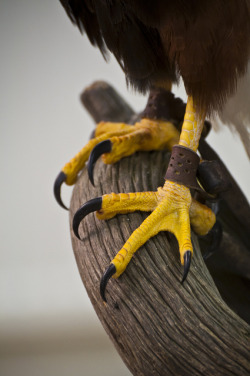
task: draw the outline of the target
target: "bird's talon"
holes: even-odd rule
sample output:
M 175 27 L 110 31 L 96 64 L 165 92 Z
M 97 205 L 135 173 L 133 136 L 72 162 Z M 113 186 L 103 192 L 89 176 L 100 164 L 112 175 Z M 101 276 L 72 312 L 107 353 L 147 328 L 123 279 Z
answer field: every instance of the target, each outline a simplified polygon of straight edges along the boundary
M 79 225 L 83 218 L 90 213 L 96 211 L 100 210 L 102 206 L 102 197 L 98 197 L 88 201 L 77 210 L 74 216 L 73 221 L 73 225 L 72 225 L 75 236 L 80 240 L 79 231 Z
M 116 272 L 116 268 L 114 264 L 112 263 L 111 263 L 104 273 L 101 279 L 100 284 L 100 294 L 104 302 L 107 302 L 105 294 L 106 287 L 109 280 Z
M 58 175 L 55 181 L 54 186 L 54 196 L 58 204 L 63 208 L 67 210 L 69 209 L 63 204 L 61 197 L 61 188 L 62 184 L 66 181 L 66 175 L 62 170 Z
M 95 146 L 92 151 L 90 155 L 89 160 L 87 165 L 88 175 L 91 182 L 94 187 L 94 182 L 93 173 L 95 164 L 99 157 L 103 154 L 111 152 L 112 148 L 112 143 L 109 139 L 107 140 L 102 141 Z
M 190 190 L 186 187 L 170 181 L 166 181 L 163 188 L 158 188 L 157 192 L 152 192 L 122 193 L 118 194 L 112 193 L 93 199 L 85 203 L 76 213 L 73 219 L 73 231 L 79 239 L 79 225 L 83 218 L 88 214 L 96 210 L 97 219 L 109 219 L 119 213 L 124 214 L 138 210 L 152 212 L 144 221 L 131 235 L 120 251 L 116 255 L 103 277 L 101 283 L 101 295 L 105 298 L 105 289 L 108 279 L 115 273 L 118 278 L 125 270 L 128 264 L 135 253 L 148 239 L 154 236 L 161 231 L 170 231 L 176 236 L 181 252 L 181 262 L 184 263 L 183 283 L 187 277 L 190 267 L 193 249 L 191 240 L 190 225 L 196 224 L 196 228 L 200 230 L 200 233 L 207 233 L 214 223 L 214 216 L 211 210 L 191 199 Z M 199 228 L 197 221 L 203 223 Z
M 190 267 L 191 263 L 192 255 L 191 251 L 186 251 L 184 255 L 184 268 L 183 277 L 181 282 L 183 285 L 183 283 L 185 280 L 188 274 Z

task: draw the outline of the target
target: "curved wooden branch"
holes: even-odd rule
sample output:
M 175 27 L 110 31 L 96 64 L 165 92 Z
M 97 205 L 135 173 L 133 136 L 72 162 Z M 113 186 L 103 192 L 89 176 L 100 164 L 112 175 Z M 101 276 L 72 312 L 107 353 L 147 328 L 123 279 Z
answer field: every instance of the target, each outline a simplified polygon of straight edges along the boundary
M 96 123 L 102 121 L 129 122 L 135 114 L 133 110 L 113 88 L 113 87 L 103 81 L 96 81 L 84 90 L 80 97 L 82 103 Z
M 180 375 L 246 375 L 250 373 L 249 356 L 249 327 L 223 302 L 211 277 L 204 263 L 196 240 L 195 243 L 196 251 L 187 281 L 182 286 L 180 282 L 182 271 L 180 264 L 177 244 L 174 238 L 168 234 L 162 233 L 150 240 L 136 253 L 124 274 L 117 280 L 112 279 L 107 288 L 107 305 L 102 302 L 99 292 L 99 285 L 102 274 L 114 256 L 120 249 L 135 228 L 139 226 L 147 214 L 135 213 L 127 215 L 120 215 L 108 221 L 98 221 L 93 213 L 85 218 L 81 226 L 82 241 L 77 240 L 72 233 L 72 243 L 81 276 L 92 303 L 104 327 L 124 361 L 133 374 L 146 376 L 171 374 Z M 71 205 L 71 216 L 85 201 L 109 192 L 122 192 L 154 190 L 163 183 L 158 178 L 164 174 L 168 160 L 168 154 L 163 152 L 159 153 L 139 153 L 132 157 L 125 159 L 113 166 L 106 166 L 100 160 L 95 170 L 96 189 L 93 189 L 84 170 L 74 190 Z
M 194 237 L 195 250 L 190 272 L 184 285 L 180 284 L 182 274 L 177 243 L 172 234 L 162 233 L 151 239 L 137 251 L 125 272 L 119 279 L 112 279 L 107 286 L 107 305 L 102 302 L 99 292 L 99 285 L 102 274 L 114 256 L 118 252 L 132 232 L 146 218 L 147 214 L 138 212 L 127 215 L 119 215 L 107 221 L 98 221 L 93 213 L 87 216 L 81 224 L 80 233 L 82 237 L 81 242 L 72 234 L 72 244 L 80 274 L 92 303 L 100 320 L 123 360 L 133 374 L 137 376 L 168 375 L 250 375 L 249 352 L 250 327 L 224 303 L 203 260 L 196 237 Z M 72 224 L 72 216 L 81 204 L 92 198 L 111 192 L 127 192 L 153 190 L 162 185 L 169 158 L 168 152 L 153 152 L 149 153 L 138 153 L 111 166 L 105 165 L 100 161 L 96 163 L 95 174 L 96 188 L 91 187 L 85 169 L 81 175 L 74 189 L 70 209 L 70 219 Z

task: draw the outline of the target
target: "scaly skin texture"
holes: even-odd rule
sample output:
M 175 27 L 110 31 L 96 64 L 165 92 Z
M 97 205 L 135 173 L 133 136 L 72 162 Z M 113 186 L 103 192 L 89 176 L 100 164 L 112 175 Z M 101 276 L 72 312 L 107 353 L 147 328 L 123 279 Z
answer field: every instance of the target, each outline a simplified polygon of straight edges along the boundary
M 184 255 L 188 251 L 193 255 L 193 249 L 191 239 L 191 227 L 200 235 L 205 235 L 211 230 L 216 220 L 215 216 L 209 208 L 192 199 L 189 188 L 173 181 L 166 180 L 163 187 L 158 188 L 157 192 L 151 192 L 119 194 L 111 193 L 102 197 L 102 207 L 97 213 L 98 219 L 109 219 L 119 213 L 129 213 L 137 210 L 152 212 L 147 218 L 133 233 L 111 262 L 115 266 L 116 272 L 113 277 L 119 277 L 125 270 L 134 253 L 149 239 L 161 231 L 170 231 L 176 236 L 179 246 L 181 264 L 184 264 Z M 205 111 L 196 111 L 193 100 L 190 96 L 188 100 L 181 135 L 171 123 L 162 121 L 153 121 L 145 118 L 133 126 L 122 123 L 101 122 L 97 127 L 95 137 L 64 167 L 63 171 L 66 175 L 68 184 L 73 184 L 77 178 L 77 174 L 84 165 L 93 147 L 101 141 L 109 139 L 112 145 L 111 152 L 104 154 L 102 159 L 106 163 L 114 163 L 126 156 L 131 155 L 139 150 L 148 151 L 152 150 L 171 149 L 177 143 L 196 152 L 197 150 L 205 118 Z
M 71 159 L 62 169 L 66 176 L 66 184 L 73 185 L 76 181 L 78 173 L 82 170 L 86 163 L 93 148 L 100 142 L 109 139 L 112 144 L 112 148 L 111 152 L 103 155 L 103 159 L 104 163 L 111 164 L 117 162 L 122 158 L 133 154 L 137 151 L 161 150 L 166 148 L 170 150 L 174 144 L 178 143 L 180 134 L 174 126 L 174 125 L 169 122 L 161 121 L 155 121 L 147 119 L 143 119 L 134 125 L 129 125 L 122 123 L 116 123 L 102 122 L 98 124 L 95 133 L 95 138 L 91 139 L 74 158 Z
M 177 183 L 167 180 L 162 188 L 158 188 L 158 192 L 151 192 L 123 194 L 118 195 L 114 194 L 103 196 L 102 210 L 97 213 L 98 219 L 105 219 L 110 218 L 119 213 L 125 213 L 132 212 L 136 210 L 145 211 L 152 211 L 145 221 L 136 229 L 112 261 L 111 263 L 115 265 L 116 271 L 114 277 L 119 277 L 125 270 L 134 253 L 149 239 L 161 231 L 170 231 L 176 236 L 179 246 L 181 264 L 184 264 L 184 254 L 189 250 L 193 255 L 193 248 L 191 240 L 191 233 L 190 222 L 196 232 L 200 235 L 206 235 L 215 223 L 216 219 L 214 214 L 210 209 L 194 200 L 192 200 L 189 188 Z M 179 144 L 197 152 L 200 137 L 205 118 L 205 112 L 197 112 L 194 105 L 191 97 L 189 96 L 181 134 Z
M 113 193 L 103 196 L 102 209 L 96 213 L 98 219 L 107 219 L 111 218 L 117 214 L 133 212 L 137 210 L 142 211 L 153 211 L 142 224 L 133 233 L 112 261 L 116 268 L 116 273 L 113 277 L 119 277 L 124 271 L 134 253 L 149 239 L 161 231 L 170 231 L 175 235 L 179 244 L 181 263 L 185 263 L 183 257 L 186 251 L 193 251 L 191 240 L 190 224 L 199 235 L 205 235 L 213 226 L 216 219 L 214 213 L 207 206 L 203 205 L 191 198 L 190 192 L 188 188 L 170 181 L 166 181 L 163 187 L 158 188 L 157 192 L 124 193 L 118 194 Z
M 179 144 L 185 147 L 187 147 L 196 152 L 198 148 L 199 142 L 205 119 L 205 111 L 196 111 L 194 105 L 192 97 L 188 97 L 184 119 L 184 120 L 180 137 Z

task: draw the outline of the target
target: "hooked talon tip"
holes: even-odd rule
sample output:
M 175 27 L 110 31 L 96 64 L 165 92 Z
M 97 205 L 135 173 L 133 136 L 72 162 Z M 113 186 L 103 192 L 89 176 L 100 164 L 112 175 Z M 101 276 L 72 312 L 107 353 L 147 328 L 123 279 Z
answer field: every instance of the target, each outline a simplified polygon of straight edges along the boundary
M 74 216 L 73 221 L 72 227 L 75 235 L 78 239 L 80 239 L 79 232 L 79 227 L 80 223 L 85 216 L 92 212 L 96 211 L 101 210 L 102 206 L 102 197 L 98 197 L 88 201 L 77 210 Z
M 100 294 L 104 302 L 107 302 L 105 295 L 105 292 L 107 284 L 110 278 L 116 273 L 116 269 L 115 265 L 111 263 L 104 273 L 101 279 L 100 284 Z
M 54 186 L 54 196 L 58 204 L 63 208 L 67 210 L 69 209 L 66 207 L 62 201 L 61 196 L 61 188 L 62 184 L 66 181 L 66 175 L 62 170 L 58 175 L 55 181 Z
M 91 182 L 94 187 L 94 182 L 93 173 L 95 164 L 99 157 L 103 154 L 111 152 L 112 146 L 112 144 L 110 140 L 104 140 L 96 145 L 93 149 L 90 155 L 89 160 L 87 165 L 88 175 Z
M 190 268 L 192 255 L 191 251 L 186 251 L 184 255 L 184 268 L 183 277 L 181 282 L 182 284 L 185 280 L 188 274 Z

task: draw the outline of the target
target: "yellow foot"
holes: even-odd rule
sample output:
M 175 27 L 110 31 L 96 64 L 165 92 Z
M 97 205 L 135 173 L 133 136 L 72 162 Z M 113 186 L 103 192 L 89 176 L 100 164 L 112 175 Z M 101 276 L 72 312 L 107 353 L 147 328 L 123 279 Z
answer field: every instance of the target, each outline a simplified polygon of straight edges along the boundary
M 119 213 L 127 213 L 136 211 L 136 210 L 153 212 L 147 218 L 133 233 L 112 261 L 102 278 L 100 288 L 101 296 L 105 301 L 105 290 L 107 283 L 111 276 L 118 277 L 123 273 L 135 252 L 150 238 L 154 236 L 161 231 L 170 231 L 176 236 L 179 246 L 181 264 L 184 265 L 184 270 L 182 282 L 185 280 L 189 269 L 193 250 L 191 239 L 191 233 L 190 224 L 196 233 L 200 235 L 206 235 L 213 227 L 216 219 L 214 213 L 207 207 L 192 199 L 189 188 L 167 180 L 162 188 L 158 188 L 157 192 L 151 192 L 120 194 L 111 193 L 89 201 L 80 208 L 76 213 L 73 220 L 73 229 L 76 236 L 80 239 L 78 230 L 80 222 L 85 216 L 91 212 L 96 211 L 97 218 L 102 219 L 109 219 Z
M 93 168 L 97 159 L 102 155 L 104 163 L 111 164 L 117 162 L 122 158 L 133 154 L 137 151 L 143 151 L 160 150 L 166 148 L 170 150 L 174 144 L 178 143 L 179 137 L 179 133 L 172 123 L 161 121 L 155 121 L 147 119 L 143 119 L 134 125 L 129 125 L 122 123 L 116 123 L 102 122 L 98 124 L 95 133 L 95 138 L 91 139 L 83 149 L 63 167 L 56 180 L 54 186 L 54 192 L 56 200 L 62 207 L 66 208 L 61 199 L 61 186 L 64 182 L 68 185 L 72 185 L 76 182 L 78 174 L 83 168 L 89 158 L 88 170 L 90 179 L 93 184 Z

